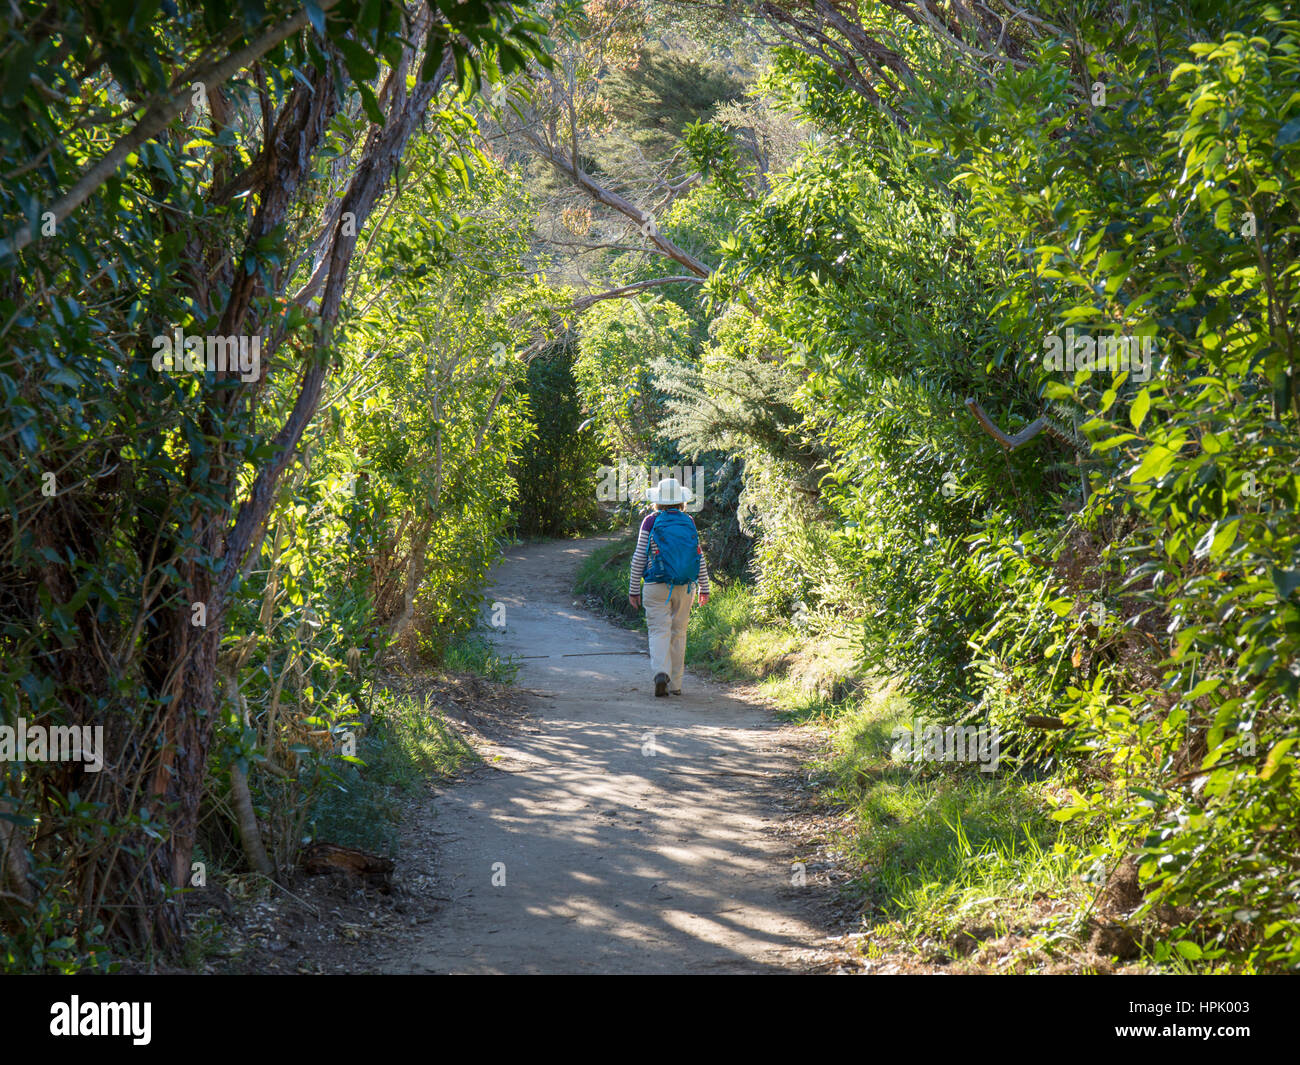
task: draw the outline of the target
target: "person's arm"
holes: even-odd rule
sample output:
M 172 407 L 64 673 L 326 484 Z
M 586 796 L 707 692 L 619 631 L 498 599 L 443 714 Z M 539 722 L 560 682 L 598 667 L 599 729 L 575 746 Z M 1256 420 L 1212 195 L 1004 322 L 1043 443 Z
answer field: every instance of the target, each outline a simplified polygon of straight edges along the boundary
M 641 522 L 636 548 L 631 562 L 628 591 L 629 602 L 635 607 L 641 607 L 641 586 L 648 555 L 649 532 L 653 519 L 653 513 Z
M 699 557 L 699 568 L 698 587 L 699 601 L 701 605 L 708 603 L 710 591 L 710 584 L 706 558 L 703 549 L 703 544 L 697 529 L 697 550 Z M 694 524 L 694 518 L 691 523 Z

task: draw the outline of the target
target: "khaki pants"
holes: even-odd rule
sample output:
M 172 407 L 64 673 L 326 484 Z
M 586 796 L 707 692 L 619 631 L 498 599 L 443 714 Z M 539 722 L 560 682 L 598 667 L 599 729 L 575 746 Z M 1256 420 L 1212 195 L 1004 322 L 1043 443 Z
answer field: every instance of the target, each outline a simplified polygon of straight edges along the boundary
M 669 585 L 662 583 L 644 583 L 643 588 L 643 601 L 647 622 L 652 676 L 663 672 L 670 677 L 669 688 L 673 692 L 682 689 L 687 627 L 690 612 L 695 596 L 695 587 L 682 585 L 673 586 L 669 601 Z

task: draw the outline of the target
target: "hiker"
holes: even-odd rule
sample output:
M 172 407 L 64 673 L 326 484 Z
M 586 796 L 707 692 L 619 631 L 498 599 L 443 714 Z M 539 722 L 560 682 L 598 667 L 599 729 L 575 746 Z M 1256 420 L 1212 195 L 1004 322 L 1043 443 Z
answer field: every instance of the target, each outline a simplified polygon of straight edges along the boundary
M 688 619 L 697 587 L 701 605 L 709 599 L 709 580 L 707 567 L 693 519 L 683 511 L 684 504 L 692 499 L 692 493 L 671 476 L 646 491 L 646 497 L 655 507 L 642 521 L 631 566 L 628 597 L 633 607 L 642 607 L 642 583 L 644 578 L 644 603 L 649 634 L 649 649 L 656 696 L 681 695 Z

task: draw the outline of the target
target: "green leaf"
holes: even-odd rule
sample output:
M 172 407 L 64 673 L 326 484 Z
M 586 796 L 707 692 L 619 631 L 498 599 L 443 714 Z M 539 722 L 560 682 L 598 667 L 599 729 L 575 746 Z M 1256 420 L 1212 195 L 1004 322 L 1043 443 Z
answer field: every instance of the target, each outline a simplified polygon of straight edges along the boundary
M 1143 459 L 1130 478 L 1131 483 L 1136 484 L 1159 479 L 1170 469 L 1177 457 L 1177 453 L 1162 445 L 1153 445 L 1146 453 Z
M 364 110 L 373 123 L 379 126 L 385 126 L 385 117 L 380 109 L 374 93 L 369 85 L 358 82 L 357 87 L 361 96 Z
M 1289 599 L 1300 586 L 1300 569 L 1285 570 L 1278 567 L 1272 567 L 1270 573 L 1271 577 L 1279 598 L 1284 601 Z
M 378 76 L 379 70 L 379 65 L 375 58 L 363 47 L 355 41 L 347 38 L 336 41 L 338 47 L 344 56 L 346 67 L 356 83 L 369 82 Z
M 1300 116 L 1288 122 L 1279 129 L 1274 143 L 1279 146 L 1293 143 L 1300 140 Z
M 319 4 L 320 3 L 307 2 L 305 6 L 308 17 L 314 29 L 319 36 L 324 37 L 326 33 L 325 24 L 325 15 Z
M 439 39 L 430 39 L 427 53 L 421 66 L 420 77 L 422 81 L 433 81 L 442 62 L 446 47 L 445 40 Z
M 1151 400 L 1148 390 L 1144 388 L 1138 394 L 1133 401 L 1130 411 L 1130 420 L 1135 430 L 1140 431 L 1150 407 Z
M 1297 741 L 1298 737 L 1290 737 L 1279 742 L 1271 749 L 1262 768 L 1259 773 L 1259 778 L 1263 780 L 1270 780 L 1283 766 L 1283 759 L 1287 752 Z
M 1198 544 L 1194 553 L 1195 557 L 1202 558 L 1207 557 L 1213 560 L 1220 556 L 1235 540 L 1240 527 L 1240 518 L 1233 517 L 1222 523 L 1216 522 Z

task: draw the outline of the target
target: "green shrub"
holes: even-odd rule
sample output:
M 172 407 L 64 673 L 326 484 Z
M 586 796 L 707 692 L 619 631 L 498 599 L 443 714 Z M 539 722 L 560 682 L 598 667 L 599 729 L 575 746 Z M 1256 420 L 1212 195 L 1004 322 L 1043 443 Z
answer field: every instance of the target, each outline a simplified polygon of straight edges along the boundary
M 536 357 L 529 363 L 525 387 L 534 432 L 524 444 L 514 471 L 519 493 L 514 516 L 514 527 L 521 536 L 567 536 L 591 527 L 601 518 L 596 496 L 598 468 L 603 458 L 599 435 L 591 428 L 578 431 L 585 418 L 573 374 L 572 355 L 568 348 L 560 348 Z

